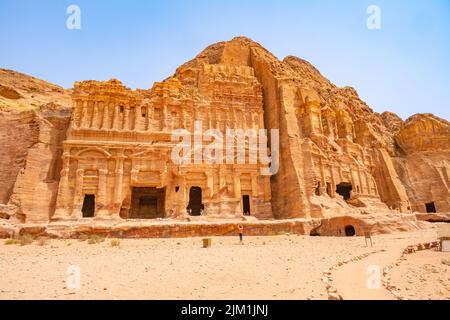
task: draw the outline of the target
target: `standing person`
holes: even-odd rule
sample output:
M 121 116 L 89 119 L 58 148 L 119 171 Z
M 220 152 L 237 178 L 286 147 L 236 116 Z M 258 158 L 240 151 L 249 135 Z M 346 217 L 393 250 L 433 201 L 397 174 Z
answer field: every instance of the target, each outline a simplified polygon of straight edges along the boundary
M 239 224 L 238 227 L 240 241 L 241 245 L 243 241 L 243 229 L 244 229 L 242 224 Z

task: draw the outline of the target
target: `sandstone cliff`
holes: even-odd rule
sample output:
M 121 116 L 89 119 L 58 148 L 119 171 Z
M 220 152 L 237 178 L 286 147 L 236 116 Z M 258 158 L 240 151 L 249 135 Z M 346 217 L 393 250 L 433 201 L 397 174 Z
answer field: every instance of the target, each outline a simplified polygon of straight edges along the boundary
M 59 178 L 58 166 L 61 156 L 60 151 L 70 117 L 70 92 L 60 87 L 32 77 L 9 70 L 0 69 L 0 143 L 2 147 L 0 154 L 0 204 L 9 204 L 19 210 L 2 207 L 1 211 L 13 212 L 21 221 L 27 215 L 30 221 L 48 219 L 53 204 Z
M 198 88 L 198 73 L 203 64 L 215 64 L 225 69 L 229 66 L 240 66 L 251 67 L 263 88 L 265 128 L 279 128 L 281 143 L 281 165 L 278 174 L 272 178 L 272 205 L 275 218 L 308 217 L 321 217 L 351 211 L 356 207 L 379 211 L 391 208 L 406 212 L 411 210 L 424 211 L 426 202 L 435 202 L 438 211 L 448 209 L 448 198 L 445 192 L 426 192 L 427 196 L 413 197 L 414 184 L 419 182 L 410 182 L 399 164 L 414 148 L 408 140 L 412 139 L 425 148 L 439 152 L 449 148 L 448 122 L 434 116 L 433 125 L 422 124 L 423 132 L 409 121 L 405 123 L 395 114 L 388 112 L 377 114 L 360 99 L 353 87 L 338 88 L 309 63 L 299 58 L 290 56 L 281 61 L 257 43 L 242 36 L 227 42 L 221 42 L 208 47 L 194 59 L 181 66 L 169 81 L 178 80 L 194 94 L 203 95 Z M 420 170 L 420 181 L 434 181 L 436 189 L 445 188 L 448 183 L 448 175 L 443 173 L 447 167 L 448 153 L 441 153 L 439 160 L 437 155 L 428 159 L 430 163 L 439 162 L 442 179 L 438 179 L 434 170 Z M 352 188 L 350 201 L 341 201 L 335 190 L 340 183 Z M 411 197 L 417 199 L 412 207 L 409 202 Z M 423 136 L 412 136 L 413 131 Z
M 264 118 L 266 128 L 279 128 L 281 139 L 281 165 L 279 173 L 272 178 L 272 205 L 275 218 L 285 218 L 303 216 L 318 217 L 352 209 L 356 205 L 368 208 L 383 209 L 383 204 L 401 211 L 427 211 L 426 203 L 433 203 L 437 211 L 450 211 L 448 190 L 449 180 L 448 168 L 450 141 L 449 122 L 430 115 L 415 115 L 405 122 L 392 112 L 385 112 L 381 115 L 374 112 L 359 97 L 353 87 L 338 88 L 309 63 L 299 58 L 290 56 L 281 61 L 257 43 L 242 36 L 231 41 L 218 43 L 207 48 L 194 59 L 180 67 L 174 76 L 182 82 L 184 86 L 196 89 L 196 74 L 203 63 L 227 66 L 247 66 L 253 68 L 256 76 L 263 87 L 264 103 Z M 340 201 L 327 198 L 335 196 L 335 188 L 341 181 L 352 185 L 352 206 L 348 207 Z
M 365 103 L 352 87 L 338 88 L 307 61 L 291 56 L 280 60 L 256 42 L 244 37 L 239 37 L 232 40 L 211 45 L 190 61 L 180 66 L 172 76 L 148 90 L 135 90 L 141 101 L 157 96 L 200 104 L 208 100 L 223 103 L 250 101 L 244 90 L 262 91 L 263 117 L 265 129 L 280 129 L 280 169 L 270 180 L 272 212 L 275 219 L 299 218 L 328 218 L 353 214 L 405 212 L 450 211 L 450 126 L 448 121 L 428 114 L 416 115 L 405 121 L 390 112 L 376 113 Z M 53 214 L 61 166 L 61 145 L 65 137 L 71 112 L 69 91 L 34 78 L 6 70 L 0 70 L 0 141 L 4 147 L 0 156 L 2 163 L 0 171 L 0 202 L 18 207 L 18 216 L 30 221 L 45 221 Z M 235 86 L 225 88 L 219 85 L 225 79 L 233 79 Z
M 412 210 L 420 212 L 450 212 L 450 123 L 431 114 L 418 114 L 407 119 L 394 138 L 400 150 L 400 156 L 394 158 L 395 166 L 400 178 L 406 189 Z

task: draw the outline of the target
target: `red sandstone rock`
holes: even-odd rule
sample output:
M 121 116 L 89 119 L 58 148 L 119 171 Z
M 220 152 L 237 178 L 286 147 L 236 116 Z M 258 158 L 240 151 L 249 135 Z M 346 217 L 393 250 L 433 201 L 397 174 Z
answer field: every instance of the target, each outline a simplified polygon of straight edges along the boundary
M 4 147 L 0 157 L 3 165 L 0 169 L 0 201 L 17 207 L 16 217 L 28 223 L 41 223 L 59 219 L 80 220 L 85 194 L 93 194 L 96 200 L 94 220 L 130 218 L 138 216 L 133 188 L 154 186 L 167 191 L 157 199 L 165 204 L 157 216 L 177 220 L 186 219 L 190 187 L 197 186 L 203 189 L 202 200 L 208 219 L 242 219 L 243 203 L 242 195 L 249 196 L 253 217 L 262 220 L 298 218 L 317 218 L 312 224 L 323 223 L 315 232 L 325 235 L 337 235 L 344 232 L 347 225 L 352 225 L 358 235 L 362 229 L 371 227 L 377 233 L 414 229 L 421 226 L 412 215 L 400 215 L 399 212 L 424 211 L 434 208 L 438 212 L 450 211 L 449 182 L 450 134 L 448 121 L 429 115 L 416 115 L 404 122 L 394 114 L 387 112 L 380 115 L 372 111 L 352 87 L 338 88 L 309 63 L 299 58 L 290 56 L 281 61 L 257 43 L 247 38 L 240 37 L 211 45 L 192 60 L 180 66 L 172 77 L 157 83 L 149 90 L 129 90 L 118 80 L 77 82 L 72 92 L 37 79 L 7 70 L 0 70 L 0 84 L 4 94 L 0 96 L 0 141 Z M 272 178 L 259 175 L 256 167 L 182 167 L 170 164 L 170 131 L 180 127 L 192 129 L 194 119 L 203 121 L 207 128 L 252 127 L 280 130 L 280 169 Z M 99 227 L 88 220 L 84 226 L 77 225 L 75 231 L 68 232 L 65 225 L 44 230 L 62 235 L 87 232 L 135 236 L 197 235 L 201 227 L 178 225 L 167 230 L 134 222 L 129 225 Z M 285 224 L 281 227 L 267 223 L 258 227 L 258 234 L 289 230 Z M 232 232 L 232 224 L 210 227 L 212 235 Z M 309 233 L 314 227 L 301 229 L 294 223 L 291 231 Z M 68 106 L 71 92 L 73 107 Z

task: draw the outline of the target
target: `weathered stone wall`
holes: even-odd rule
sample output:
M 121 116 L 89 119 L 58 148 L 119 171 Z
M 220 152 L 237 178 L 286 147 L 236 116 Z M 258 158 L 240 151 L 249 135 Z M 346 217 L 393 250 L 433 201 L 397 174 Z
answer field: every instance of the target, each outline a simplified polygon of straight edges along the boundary
M 400 179 L 396 170 L 392 159 L 385 149 L 377 149 L 375 152 L 375 157 L 376 165 L 373 169 L 382 201 L 390 208 L 397 209 L 403 212 L 411 211 L 411 208 L 406 190 Z
M 62 152 L 62 143 L 65 139 L 70 117 L 70 113 L 66 112 L 61 112 L 46 114 L 45 113 L 36 114 L 36 120 L 38 136 L 35 144 L 29 148 L 24 167 L 21 170 L 17 177 L 9 203 L 20 208 L 20 214 L 25 216 L 27 222 L 44 222 L 49 220 L 55 209 L 56 199 L 60 177 Z
M 429 114 L 420 114 L 412 117 L 406 121 L 395 137 L 403 156 L 393 158 L 400 179 L 405 187 L 411 205 L 411 209 L 418 212 L 426 212 L 426 203 L 434 203 L 437 212 L 450 212 L 450 124 L 448 121 L 441 119 Z
M 263 86 L 264 94 L 265 124 L 268 129 L 278 129 L 280 138 L 279 163 L 279 168 L 277 174 L 271 177 L 272 197 L 272 205 L 275 218 L 279 219 L 283 219 L 303 216 L 309 213 L 309 204 L 304 186 L 301 182 L 305 180 L 300 176 L 303 171 L 295 168 L 302 168 L 302 154 L 301 143 L 295 142 L 295 134 L 292 134 L 292 126 L 296 126 L 296 120 L 288 122 L 285 115 L 290 107 L 292 115 L 292 101 L 287 96 L 293 92 L 289 92 L 289 84 L 282 85 L 271 71 L 273 57 L 269 56 L 259 48 L 254 48 L 252 51 L 251 62 L 255 69 L 256 75 Z M 286 95 L 286 99 L 282 99 L 282 95 Z
M 0 154 L 0 204 L 10 204 L 1 208 L 6 216 L 22 220 L 29 218 L 33 221 L 48 221 L 56 195 L 54 191 L 58 184 L 61 158 L 62 143 L 64 139 L 70 114 L 70 91 L 36 78 L 6 69 L 0 69 L 0 143 L 2 147 Z
M 396 214 L 390 215 L 362 216 L 358 214 L 354 216 L 346 216 L 327 219 L 298 219 L 267 221 L 257 221 L 211 222 L 207 223 L 194 221 L 190 222 L 166 222 L 158 223 L 143 221 L 138 222 L 128 221 L 113 224 L 99 221 L 80 221 L 73 223 L 30 224 L 14 225 L 4 220 L 0 220 L 0 238 L 16 237 L 20 235 L 29 234 L 35 236 L 44 236 L 54 238 L 77 238 L 92 235 L 114 238 L 170 238 L 224 236 L 238 236 L 238 223 L 244 225 L 244 236 L 300 235 L 345 236 L 345 227 L 350 225 L 354 226 L 357 235 L 363 235 L 365 230 L 370 230 L 372 235 L 404 231 L 413 231 L 422 228 L 426 222 L 416 222 L 414 215 L 400 215 Z
M 426 203 L 434 203 L 437 212 L 450 212 L 450 182 L 449 178 L 450 170 L 450 151 L 437 151 L 435 152 L 417 153 L 401 158 L 394 158 L 397 170 L 406 190 L 412 210 L 419 212 L 426 212 Z
M 0 203 L 7 204 L 12 193 L 17 176 L 21 170 L 25 167 L 28 149 L 35 144 L 38 140 L 39 131 L 35 112 L 29 111 L 21 112 L 4 112 L 0 113 L 0 143 L 1 147 L 0 154 Z

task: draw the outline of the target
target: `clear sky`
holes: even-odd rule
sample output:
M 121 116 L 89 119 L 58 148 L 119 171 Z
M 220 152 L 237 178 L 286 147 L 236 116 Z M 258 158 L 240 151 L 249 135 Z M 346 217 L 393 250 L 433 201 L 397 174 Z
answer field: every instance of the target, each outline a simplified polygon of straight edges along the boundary
M 71 87 L 74 81 L 91 79 L 104 80 L 115 77 L 131 88 L 150 88 L 155 81 L 159 81 L 171 75 L 179 65 L 189 60 L 210 44 L 243 35 L 257 41 L 281 59 L 288 55 L 294 55 L 308 60 L 333 82 L 339 86 L 353 86 L 374 111 L 390 110 L 405 118 L 415 113 L 431 112 L 450 121 L 450 0 L 357 0 L 327 1 L 201 0 L 160 1 L 156 0 L 0 0 L 0 67 L 23 72 L 65 87 Z M 73 3 L 81 8 L 81 30 L 70 30 L 66 27 L 67 7 Z M 371 3 L 381 8 L 381 30 L 369 30 L 365 24 L 369 15 L 365 12 Z

